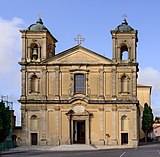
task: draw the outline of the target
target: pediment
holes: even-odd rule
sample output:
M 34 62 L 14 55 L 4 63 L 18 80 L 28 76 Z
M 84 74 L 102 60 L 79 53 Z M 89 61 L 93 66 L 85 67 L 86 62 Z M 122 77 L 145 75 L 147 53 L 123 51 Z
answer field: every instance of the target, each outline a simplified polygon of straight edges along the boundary
M 110 64 L 112 61 L 111 60 L 92 51 L 80 46 L 75 46 L 77 47 L 74 47 L 70 49 L 58 54 L 52 58 L 47 61 L 48 64 L 59 63 L 69 63 L 67 64 L 74 63 L 72 64 L 77 63 L 97 63 Z

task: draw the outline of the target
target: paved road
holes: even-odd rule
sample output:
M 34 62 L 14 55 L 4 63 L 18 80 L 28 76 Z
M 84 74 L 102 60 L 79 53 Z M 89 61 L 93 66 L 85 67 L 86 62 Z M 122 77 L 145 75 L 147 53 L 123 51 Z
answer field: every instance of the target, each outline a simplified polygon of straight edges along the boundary
M 70 151 L 66 152 L 62 151 L 61 152 L 45 151 L 30 151 L 22 152 L 7 154 L 0 155 L 0 156 L 5 157 L 160 157 L 160 145 L 152 145 L 150 146 L 145 146 L 132 149 L 121 149 L 103 150 L 81 151 Z

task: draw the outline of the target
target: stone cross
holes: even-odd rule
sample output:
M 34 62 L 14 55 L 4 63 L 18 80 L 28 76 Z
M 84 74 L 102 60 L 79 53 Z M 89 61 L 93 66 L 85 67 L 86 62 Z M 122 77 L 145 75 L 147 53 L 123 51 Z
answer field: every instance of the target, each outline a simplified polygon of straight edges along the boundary
M 79 44 L 77 45 L 81 45 L 83 41 L 84 43 L 85 39 L 86 38 L 82 38 L 80 34 L 79 34 L 77 38 L 74 38 L 74 42 L 75 41 Z

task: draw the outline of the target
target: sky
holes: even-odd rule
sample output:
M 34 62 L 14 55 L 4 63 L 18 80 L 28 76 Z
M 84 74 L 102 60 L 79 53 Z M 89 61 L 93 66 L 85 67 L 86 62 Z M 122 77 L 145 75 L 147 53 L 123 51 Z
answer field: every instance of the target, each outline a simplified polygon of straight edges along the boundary
M 20 125 L 20 105 L 17 100 L 20 98 L 21 92 L 21 80 L 20 65 L 17 63 L 20 61 L 22 53 L 21 38 L 21 34 L 19 30 L 27 29 L 29 25 L 36 23 L 39 16 L 43 19 L 44 24 L 58 41 L 56 48 L 56 54 L 77 45 L 77 44 L 74 40 L 80 33 L 85 39 L 82 46 L 94 51 L 111 59 L 112 57 L 112 40 L 110 30 L 115 29 L 118 25 L 122 23 L 123 15 L 127 15 L 127 21 L 132 28 L 138 30 L 138 40 L 137 54 L 139 65 L 138 83 L 152 86 L 151 104 L 155 116 L 160 116 L 160 65 L 159 61 L 160 55 L 160 47 L 159 49 L 160 41 L 159 37 L 160 35 L 160 0 L 93 0 L 26 0 L 28 1 L 20 0 L 2 0 L 0 3 L 0 74 L 0 95 L 8 95 L 9 101 L 13 101 L 14 105 L 15 114 L 17 117 L 16 125 Z

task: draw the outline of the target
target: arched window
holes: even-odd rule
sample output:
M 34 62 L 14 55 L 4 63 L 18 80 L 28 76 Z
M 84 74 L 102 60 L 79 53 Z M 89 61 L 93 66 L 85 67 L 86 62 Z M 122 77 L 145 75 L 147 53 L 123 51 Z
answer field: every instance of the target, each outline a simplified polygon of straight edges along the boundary
M 34 42 L 31 46 L 31 60 L 37 60 L 38 58 L 38 45 L 35 43 Z
M 74 93 L 80 93 L 85 94 L 85 75 L 83 74 L 75 74 L 74 77 Z
M 39 91 L 39 80 L 37 76 L 35 75 L 34 74 L 31 78 L 31 92 L 34 93 L 38 93 Z
M 121 60 L 128 60 L 128 47 L 125 45 L 124 44 L 121 48 L 121 52 L 120 57 Z
M 37 131 L 38 129 L 38 119 L 36 115 L 32 115 L 30 119 L 30 130 L 33 131 Z
M 126 115 L 125 115 L 121 117 L 121 131 L 128 131 L 128 119 Z
M 123 93 L 128 92 L 128 85 L 127 76 L 123 75 L 121 78 L 121 92 Z

